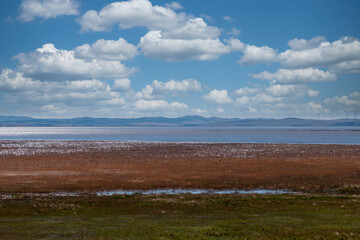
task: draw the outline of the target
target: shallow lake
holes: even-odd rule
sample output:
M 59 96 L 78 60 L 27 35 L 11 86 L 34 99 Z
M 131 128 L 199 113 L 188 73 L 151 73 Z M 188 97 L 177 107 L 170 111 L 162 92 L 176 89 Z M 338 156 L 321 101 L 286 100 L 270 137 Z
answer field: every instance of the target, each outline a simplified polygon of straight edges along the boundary
M 352 127 L 0 127 L 0 140 L 18 139 L 29 140 L 94 140 L 98 141 L 102 140 L 133 141 L 183 142 L 205 142 L 268 143 L 297 143 L 330 144 L 360 144 L 360 127 L 356 126 Z

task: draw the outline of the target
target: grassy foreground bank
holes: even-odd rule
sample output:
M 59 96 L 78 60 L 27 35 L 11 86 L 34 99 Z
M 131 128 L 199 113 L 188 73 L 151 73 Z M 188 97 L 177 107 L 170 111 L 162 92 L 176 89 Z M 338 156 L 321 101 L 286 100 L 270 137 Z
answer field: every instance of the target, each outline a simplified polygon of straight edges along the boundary
M 360 195 L 337 196 L 333 195 L 150 195 L 135 195 L 115 196 L 43 197 L 17 195 L 9 199 L 3 198 L 0 202 L 0 239 L 343 239 L 360 239 Z

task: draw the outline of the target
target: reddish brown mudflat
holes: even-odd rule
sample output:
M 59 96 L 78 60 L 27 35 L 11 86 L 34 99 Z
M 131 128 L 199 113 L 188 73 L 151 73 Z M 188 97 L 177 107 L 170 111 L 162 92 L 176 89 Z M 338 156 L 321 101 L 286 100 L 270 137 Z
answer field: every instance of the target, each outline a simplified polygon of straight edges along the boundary
M 194 188 L 209 189 L 252 189 L 256 188 L 271 189 L 288 189 L 298 191 L 322 191 L 343 188 L 348 186 L 358 188 L 360 184 L 360 145 L 267 144 L 229 143 L 159 143 L 137 142 L 51 141 L 34 141 L 21 140 L 17 141 L 0 141 L 0 192 L 44 192 L 67 191 L 88 191 L 122 189 Z

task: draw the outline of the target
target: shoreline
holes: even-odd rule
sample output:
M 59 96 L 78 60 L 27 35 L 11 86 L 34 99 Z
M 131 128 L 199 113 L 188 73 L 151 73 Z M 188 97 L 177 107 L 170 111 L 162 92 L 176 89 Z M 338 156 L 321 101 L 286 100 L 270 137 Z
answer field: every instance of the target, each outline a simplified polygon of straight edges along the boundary
M 0 143 L 2 142 L 17 141 L 17 142 L 21 141 L 25 141 L 48 142 L 88 142 L 109 143 L 113 142 L 120 143 L 142 143 L 147 144 L 145 143 L 175 144 L 276 144 L 299 145 L 347 145 L 360 146 L 360 143 L 333 143 L 329 142 L 315 143 L 304 143 L 300 142 L 296 143 L 292 142 L 255 142 L 257 141 L 251 142 L 250 141 L 244 142 L 230 142 L 232 141 L 227 142 L 223 141 L 224 142 L 218 141 L 178 141 L 144 140 L 108 140 L 86 139 L 80 139 L 76 140 L 72 139 L 0 139 Z

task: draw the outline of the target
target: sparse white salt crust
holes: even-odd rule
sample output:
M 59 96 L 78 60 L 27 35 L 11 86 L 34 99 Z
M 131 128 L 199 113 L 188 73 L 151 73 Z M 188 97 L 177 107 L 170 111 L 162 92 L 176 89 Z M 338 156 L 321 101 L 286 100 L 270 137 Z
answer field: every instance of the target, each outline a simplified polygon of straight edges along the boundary
M 252 153 L 266 151 L 261 149 L 253 149 L 246 147 L 241 147 L 239 143 L 235 149 L 233 144 L 223 143 L 199 143 L 177 142 L 166 143 L 162 142 L 152 142 L 130 141 L 76 141 L 54 140 L 4 140 L 0 142 L 0 155 L 13 155 L 17 156 L 28 155 L 53 154 L 65 154 L 86 152 L 96 150 L 96 151 L 126 150 L 131 150 L 132 148 L 147 147 L 163 145 L 185 145 L 189 146 L 206 145 L 207 149 L 197 148 L 191 148 L 191 152 L 172 153 L 171 157 L 203 157 L 207 156 L 216 157 L 251 157 Z M 166 159 L 167 155 L 165 152 L 160 155 Z M 276 151 L 280 151 L 278 148 L 278 150 L 274 149 Z
M 271 148 L 272 153 L 282 154 L 289 150 L 285 145 L 299 145 L 297 144 L 273 143 L 221 143 L 199 142 L 156 142 L 134 141 L 81 141 L 59 140 L 0 140 L 0 155 L 12 155 L 16 156 L 33 155 L 67 154 L 105 151 L 120 150 L 126 153 L 127 156 L 132 157 L 137 157 L 140 151 L 131 151 L 135 149 L 138 150 L 142 148 L 147 149 L 152 147 L 181 145 L 189 148 L 188 151 L 184 150 L 181 152 L 174 152 L 168 153 L 164 152 L 158 153 L 149 153 L 152 157 L 159 156 L 162 158 L 177 157 L 222 157 L 245 158 L 250 158 L 265 154 L 270 150 L 267 148 L 259 148 L 258 145 L 265 145 Z M 297 153 L 302 153 L 306 154 L 307 149 L 298 149 Z M 333 150 L 325 148 L 324 150 L 328 154 Z M 201 147 L 206 145 L 206 148 Z

